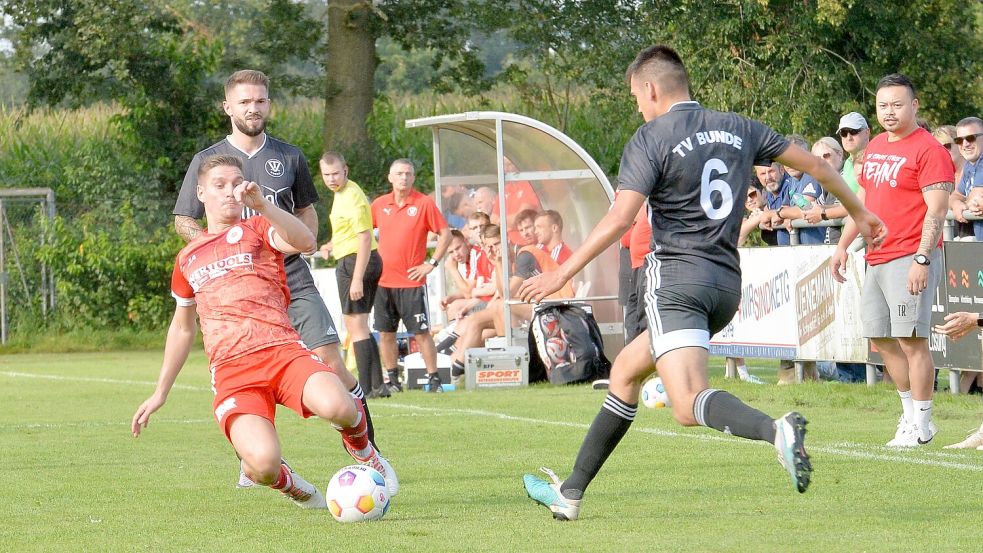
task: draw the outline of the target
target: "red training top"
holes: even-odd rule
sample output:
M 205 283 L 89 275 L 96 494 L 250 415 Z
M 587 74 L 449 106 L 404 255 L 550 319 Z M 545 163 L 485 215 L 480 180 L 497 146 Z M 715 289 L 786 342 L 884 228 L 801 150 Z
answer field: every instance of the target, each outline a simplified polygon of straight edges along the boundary
M 401 207 L 395 203 L 394 193 L 384 194 L 372 202 L 371 210 L 374 227 L 379 229 L 378 252 L 383 262 L 383 269 L 379 285 L 389 288 L 416 288 L 424 285 L 425 281 L 411 280 L 408 276 L 408 270 L 424 262 L 427 254 L 427 238 L 428 232 L 438 233 L 448 226 L 443 216 L 432 198 L 413 189 Z
M 915 253 L 921 240 L 923 223 L 927 208 L 922 193 L 924 187 L 937 183 L 954 181 L 954 171 L 950 155 L 929 132 L 919 128 L 902 139 L 894 142 L 888 141 L 886 132 L 877 136 L 868 144 L 861 170 L 857 172 L 858 182 L 865 190 L 865 206 L 884 221 L 888 230 L 888 235 L 881 247 L 867 253 L 866 260 L 871 265 L 877 265 Z

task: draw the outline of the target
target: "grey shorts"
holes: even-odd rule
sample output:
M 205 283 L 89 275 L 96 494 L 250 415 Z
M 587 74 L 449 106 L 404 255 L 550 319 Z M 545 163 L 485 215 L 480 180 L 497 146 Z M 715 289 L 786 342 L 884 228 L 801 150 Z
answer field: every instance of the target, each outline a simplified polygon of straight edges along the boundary
M 721 330 L 730 322 L 737 311 L 740 301 L 740 292 L 696 284 L 676 284 L 655 288 L 649 287 L 644 296 L 645 306 L 650 342 L 653 358 L 657 359 L 667 352 L 684 347 L 701 347 L 709 350 L 709 338 Z M 652 282 L 651 274 L 647 274 L 647 281 Z
M 296 329 L 307 348 L 313 350 L 319 347 L 340 342 L 339 337 L 331 316 L 320 295 L 316 292 L 299 296 L 292 296 L 288 310 L 288 314 L 292 325 Z
M 861 302 L 861 316 L 863 328 L 863 336 L 869 338 L 902 338 L 907 337 L 930 338 L 932 307 L 936 297 L 936 291 L 943 272 L 942 251 L 936 247 L 931 255 L 926 289 L 917 296 L 910 294 L 907 290 L 908 273 L 913 263 L 913 254 L 881 264 L 867 267 Z

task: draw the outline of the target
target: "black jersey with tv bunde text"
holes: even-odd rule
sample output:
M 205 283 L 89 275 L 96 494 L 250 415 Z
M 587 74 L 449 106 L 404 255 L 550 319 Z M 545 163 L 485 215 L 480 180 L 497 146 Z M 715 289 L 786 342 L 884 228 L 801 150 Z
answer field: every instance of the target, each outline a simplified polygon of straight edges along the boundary
M 211 155 L 234 155 L 242 160 L 245 180 L 257 183 L 266 199 L 288 212 L 293 213 L 318 201 L 319 197 L 315 188 L 305 156 L 297 147 L 267 135 L 263 146 L 251 156 L 234 146 L 227 138 L 196 154 L 191 163 L 186 174 L 172 214 L 199 219 L 204 216 L 204 207 L 196 195 L 197 173 L 202 160 Z M 308 264 L 300 255 L 286 256 L 284 261 L 288 287 L 294 297 L 317 292 Z M 257 213 L 244 206 L 242 215 L 244 219 Z
M 639 128 L 624 149 L 618 178 L 620 190 L 632 190 L 647 196 L 652 228 L 652 251 L 659 265 L 659 282 L 649 284 L 655 286 L 685 283 L 697 283 L 739 292 L 741 281 L 737 244 L 743 213 L 747 186 L 755 165 L 766 165 L 786 150 L 789 144 L 786 139 L 765 125 L 733 113 L 705 109 L 695 101 L 676 103 L 664 114 Z

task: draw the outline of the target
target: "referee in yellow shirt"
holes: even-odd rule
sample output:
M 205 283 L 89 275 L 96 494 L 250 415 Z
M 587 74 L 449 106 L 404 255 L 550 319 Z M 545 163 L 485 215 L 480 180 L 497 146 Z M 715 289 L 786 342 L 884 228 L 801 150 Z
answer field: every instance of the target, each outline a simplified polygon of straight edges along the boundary
M 319 162 L 321 175 L 326 187 L 334 193 L 334 199 L 329 217 L 332 229 L 332 240 L 319 248 L 323 257 L 333 255 L 337 261 L 336 274 L 345 327 L 349 334 L 357 365 L 360 385 L 368 394 L 369 398 L 391 396 L 389 388 L 384 382 L 378 347 L 369 329 L 368 318 L 372 308 L 382 270 L 382 261 L 377 251 L 378 246 L 374 236 L 370 205 L 366 196 L 357 183 L 348 179 L 348 169 L 346 161 L 340 153 L 330 151 L 323 154 Z M 398 389 L 398 379 L 391 379 L 391 384 Z

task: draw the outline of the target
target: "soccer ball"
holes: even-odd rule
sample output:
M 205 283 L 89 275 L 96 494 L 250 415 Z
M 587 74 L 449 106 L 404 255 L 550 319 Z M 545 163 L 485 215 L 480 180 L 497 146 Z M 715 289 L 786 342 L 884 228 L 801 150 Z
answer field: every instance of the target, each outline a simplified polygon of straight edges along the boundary
M 341 522 L 355 522 L 381 519 L 389 509 L 390 502 L 384 477 L 373 468 L 362 465 L 351 465 L 340 469 L 331 479 L 326 492 L 326 499 L 328 508 L 335 519 Z
M 651 408 L 664 408 L 671 405 L 663 383 L 660 377 L 656 377 L 647 381 L 643 386 L 641 394 L 642 401 L 645 406 Z
M 568 350 L 566 341 L 559 337 L 552 337 L 547 339 L 546 345 L 547 355 L 554 366 L 560 365 L 568 362 Z

